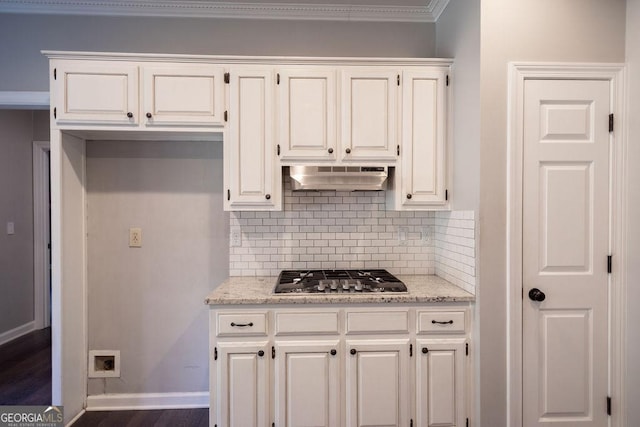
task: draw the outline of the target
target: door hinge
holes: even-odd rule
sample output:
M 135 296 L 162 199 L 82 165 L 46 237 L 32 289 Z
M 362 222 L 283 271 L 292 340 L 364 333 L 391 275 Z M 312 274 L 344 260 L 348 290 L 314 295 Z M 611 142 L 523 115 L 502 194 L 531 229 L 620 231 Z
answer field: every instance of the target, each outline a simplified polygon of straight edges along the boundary
M 465 343 L 465 355 L 468 356 L 469 354 L 469 344 L 467 343 Z
M 57 109 L 55 106 L 53 112 L 54 118 L 57 118 Z
M 449 86 L 450 82 L 449 75 L 446 75 L 446 86 Z
M 609 115 L 609 132 L 613 132 L 614 128 L 614 114 L 612 113 L 610 114 Z
M 224 73 L 224 83 L 229 84 L 230 82 L 230 73 L 226 72 L 228 73 Z
M 409 349 L 410 357 L 414 356 L 413 355 L 413 346 L 411 343 Z
M 272 359 L 275 359 L 276 351 L 275 353 L 275 348 L 276 347 L 272 346 L 272 352 L 271 350 L 272 355 Z
M 607 258 L 607 271 L 609 274 L 612 273 L 612 255 L 608 255 Z
M 230 198 L 230 189 L 228 189 L 227 192 L 227 199 L 229 202 Z
M 224 121 L 227 122 L 228 120 L 228 110 L 225 110 L 224 115 Z
M 216 346 L 214 349 L 214 360 L 217 360 L 218 358 L 218 351 Z
M 400 146 L 398 143 L 397 148 L 397 154 L 399 157 L 400 153 Z
M 275 422 L 272 422 L 272 427 L 275 427 Z
M 411 419 L 410 422 L 410 427 L 413 427 L 413 419 Z
M 277 82 L 277 85 L 281 84 L 280 83 L 280 75 L 281 74 L 277 73 L 277 80 L 276 78 Z
M 397 85 L 400 86 L 400 74 L 398 74 L 397 77 Z
M 445 201 L 448 201 L 448 189 L 446 189 L 445 192 Z
M 609 396 L 608 395 L 606 400 L 607 410 L 607 415 L 611 416 L 612 414 L 612 398 Z
M 277 144 L 277 154 L 279 157 L 280 153 L 280 144 Z
M 57 68 L 54 68 L 53 72 L 54 80 L 57 80 Z
M 469 418 L 466 418 L 466 427 L 469 427 Z

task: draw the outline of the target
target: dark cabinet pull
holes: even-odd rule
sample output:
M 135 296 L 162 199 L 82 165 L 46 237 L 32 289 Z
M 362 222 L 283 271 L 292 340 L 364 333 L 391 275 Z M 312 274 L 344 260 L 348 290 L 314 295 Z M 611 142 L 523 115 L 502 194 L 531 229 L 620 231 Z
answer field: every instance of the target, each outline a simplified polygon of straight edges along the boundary
M 440 321 L 432 320 L 432 324 L 439 324 L 444 325 L 449 324 L 453 324 L 454 322 L 453 320 L 445 321 Z
M 230 326 L 231 325 L 233 327 L 251 327 L 253 326 L 253 322 L 245 323 L 239 323 L 231 322 Z
M 412 194 L 410 193 L 408 193 L 406 197 L 408 198 L 406 199 L 411 199 L 412 198 Z
M 128 112 L 127 115 L 128 118 L 133 118 L 133 114 L 132 112 Z
M 264 356 L 264 352 L 263 350 L 259 350 L 261 351 L 257 351 L 259 352 L 257 353 L 259 357 L 263 357 Z
M 345 150 L 347 154 L 350 154 L 351 153 L 351 149 L 350 148 L 346 148 L 346 150 Z
M 268 201 L 271 197 L 270 194 L 266 194 L 265 197 Z
M 429 348 L 424 347 L 423 349 L 422 347 L 422 352 L 423 354 L 427 354 L 429 350 L 427 349 Z
M 328 153 L 331 154 L 332 154 L 334 150 L 332 149 L 334 148 L 328 148 Z
M 338 352 L 334 349 L 333 348 L 330 352 L 331 355 L 335 356 L 337 353 Z
M 355 355 L 357 353 L 356 349 L 351 349 L 350 352 L 351 355 Z
M 152 115 L 149 111 L 148 113 L 147 111 L 146 116 L 148 119 L 152 118 Z

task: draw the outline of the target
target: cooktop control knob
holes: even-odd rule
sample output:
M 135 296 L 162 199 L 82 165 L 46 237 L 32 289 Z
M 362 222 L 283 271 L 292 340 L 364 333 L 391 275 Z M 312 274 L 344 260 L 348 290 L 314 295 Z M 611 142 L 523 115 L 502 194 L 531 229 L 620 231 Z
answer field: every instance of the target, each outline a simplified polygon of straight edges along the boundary
M 324 281 L 319 281 L 318 286 L 318 291 L 321 292 L 325 291 L 326 287 L 326 285 Z
M 357 291 L 361 291 L 363 290 L 363 286 L 361 281 L 359 280 L 357 280 L 355 284 L 354 289 Z
M 336 280 L 332 280 L 330 286 L 331 290 L 337 290 L 338 284 Z
M 348 291 L 350 287 L 349 282 L 346 280 L 345 279 L 342 283 L 342 289 Z

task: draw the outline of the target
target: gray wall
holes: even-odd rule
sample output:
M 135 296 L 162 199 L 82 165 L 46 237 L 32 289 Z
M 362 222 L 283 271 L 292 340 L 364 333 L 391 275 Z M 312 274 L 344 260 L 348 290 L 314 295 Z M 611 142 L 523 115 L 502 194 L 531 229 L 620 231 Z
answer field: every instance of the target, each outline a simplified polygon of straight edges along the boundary
M 0 334 L 13 329 L 34 320 L 33 249 L 32 145 L 33 137 L 33 114 L 29 111 L 0 110 L 0 183 Z M 7 235 L 6 227 L 10 221 L 15 223 L 15 235 Z
M 413 23 L 335 22 L 326 21 L 226 20 L 187 18 L 151 18 L 23 15 L 15 14 L 0 14 L 0 56 L 2 63 L 0 70 L 0 91 L 48 91 L 48 68 L 46 58 L 40 54 L 40 50 L 69 50 L 125 52 L 243 55 L 341 56 L 404 57 L 433 57 L 435 53 L 435 24 Z
M 89 394 L 114 393 L 188 392 L 208 390 L 208 309 L 203 298 L 218 284 L 228 277 L 229 255 L 228 250 L 229 216 L 222 211 L 222 143 L 190 142 L 91 141 L 87 143 L 88 277 L 89 349 L 121 350 L 121 379 L 89 380 Z M 142 227 L 142 248 L 128 248 L 128 231 L 129 227 Z
M 480 172 L 480 199 L 479 280 L 477 305 L 480 317 L 480 401 L 482 426 L 500 427 L 506 425 L 506 353 L 507 296 L 506 281 L 506 195 L 507 65 L 509 61 L 554 61 L 623 62 L 625 58 L 625 0 L 602 1 L 596 0 L 482 0 L 481 5 L 481 129 Z
M 626 343 L 628 347 L 627 358 L 627 370 L 625 375 L 627 382 L 627 426 L 640 426 L 640 392 L 640 327 L 640 312 L 637 308 L 637 304 L 640 300 L 640 288 L 639 284 L 640 272 L 640 221 L 640 167 L 640 123 L 637 119 L 640 114 L 640 0 L 627 0 L 626 49 L 629 109 L 627 113 L 629 127 L 627 156 L 628 192 L 627 218 L 628 222 L 627 245 L 628 252 L 627 257 L 627 320 L 628 326 Z

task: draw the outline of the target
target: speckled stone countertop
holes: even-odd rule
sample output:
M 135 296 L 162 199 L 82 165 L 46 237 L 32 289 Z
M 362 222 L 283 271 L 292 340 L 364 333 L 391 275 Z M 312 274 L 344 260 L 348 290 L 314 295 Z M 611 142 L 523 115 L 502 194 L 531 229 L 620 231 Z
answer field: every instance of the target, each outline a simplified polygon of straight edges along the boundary
M 425 275 L 421 276 L 398 276 L 398 278 L 406 284 L 408 289 L 408 293 L 369 293 L 355 294 L 347 293 L 325 294 L 273 294 L 272 291 L 278 277 L 260 277 L 240 276 L 230 277 L 206 297 L 205 303 L 211 305 L 237 305 L 282 304 L 329 304 L 342 303 L 349 304 L 372 303 L 423 303 L 446 302 L 469 302 L 475 300 L 475 296 L 443 279 L 433 275 Z

